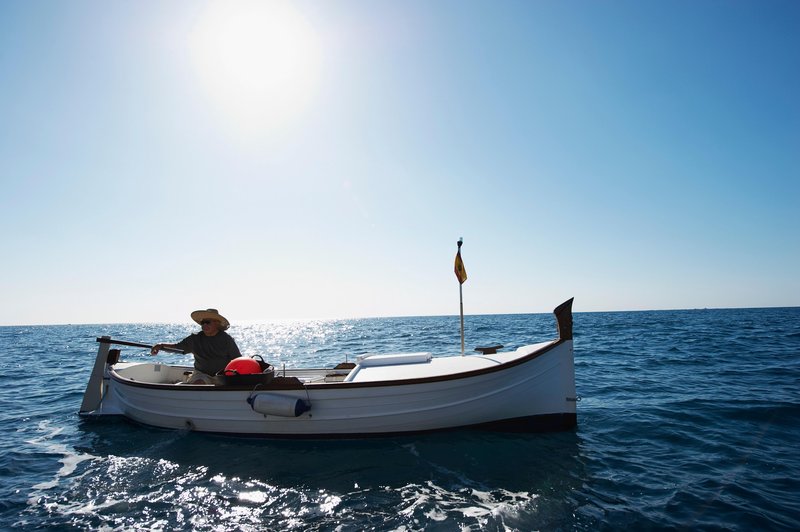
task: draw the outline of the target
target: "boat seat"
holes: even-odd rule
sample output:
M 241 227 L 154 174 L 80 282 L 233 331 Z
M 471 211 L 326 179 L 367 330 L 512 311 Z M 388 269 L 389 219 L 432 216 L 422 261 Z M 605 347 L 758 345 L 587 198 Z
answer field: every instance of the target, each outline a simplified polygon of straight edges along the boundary
M 419 352 L 415 353 L 368 354 L 357 356 L 357 366 L 348 373 L 343 382 L 353 382 L 365 372 L 371 373 L 373 376 L 376 371 L 381 375 L 381 370 L 391 366 L 420 365 L 425 365 L 430 364 L 432 357 L 431 352 Z M 365 380 L 377 380 L 368 378 Z
M 431 360 L 432 356 L 431 352 L 418 352 L 416 353 L 404 353 L 382 354 L 366 354 L 357 356 L 357 363 L 361 368 L 370 367 L 409 364 L 426 363 Z
M 496 354 L 499 348 L 500 349 L 504 347 L 505 346 L 497 344 L 499 345 L 488 346 L 484 347 L 477 347 L 474 349 L 484 355 L 492 354 Z

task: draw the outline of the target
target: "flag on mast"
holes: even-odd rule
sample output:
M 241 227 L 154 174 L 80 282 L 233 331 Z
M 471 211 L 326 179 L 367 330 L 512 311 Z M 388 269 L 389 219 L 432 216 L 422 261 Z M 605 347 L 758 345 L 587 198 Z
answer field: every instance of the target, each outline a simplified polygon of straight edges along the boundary
M 463 239 L 459 239 L 458 243 L 458 249 L 457 254 L 455 258 L 455 263 L 454 268 L 455 274 L 460 284 L 463 284 L 467 279 L 467 275 L 463 261 L 461 257 L 460 250 L 463 243 Z
M 467 277 L 466 271 L 460 254 L 460 250 L 464 240 L 461 238 L 457 241 L 458 251 L 455 260 L 455 265 L 454 270 L 459 283 L 460 313 L 461 345 L 461 355 L 464 356 L 465 350 L 464 319 L 463 300 L 463 283 L 466 281 Z

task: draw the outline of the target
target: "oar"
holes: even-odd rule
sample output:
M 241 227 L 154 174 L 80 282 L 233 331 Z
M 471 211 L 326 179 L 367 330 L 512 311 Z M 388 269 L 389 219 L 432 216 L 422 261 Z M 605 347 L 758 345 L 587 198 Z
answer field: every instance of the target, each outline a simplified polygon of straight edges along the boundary
M 103 338 L 96 338 L 96 342 L 110 344 L 145 348 L 147 349 L 151 349 L 155 346 L 146 344 L 134 342 L 131 342 L 101 337 Z M 159 350 L 174 353 L 185 354 L 186 352 L 182 350 L 167 347 L 163 347 Z

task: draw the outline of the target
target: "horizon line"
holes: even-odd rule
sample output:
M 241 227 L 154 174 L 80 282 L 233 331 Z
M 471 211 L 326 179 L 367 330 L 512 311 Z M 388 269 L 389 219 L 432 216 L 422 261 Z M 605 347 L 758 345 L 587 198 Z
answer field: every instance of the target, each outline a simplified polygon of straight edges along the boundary
M 278 318 L 245 319 L 230 323 L 231 327 L 235 327 L 237 323 L 241 325 L 249 325 L 262 323 L 281 322 L 341 321 L 383 319 L 420 318 L 459 318 L 458 314 L 411 314 L 407 315 L 384 315 L 340 317 Z M 574 314 L 623 313 L 650 312 L 702 311 L 715 310 L 750 310 L 789 309 L 800 308 L 800 305 L 777 305 L 775 306 L 740 307 L 703 307 L 652 309 L 606 310 L 573 311 Z M 181 325 L 185 322 L 132 321 L 128 322 L 87 322 L 53 323 L 5 324 L 0 324 L 0 328 L 13 327 L 51 327 L 68 326 L 151 325 Z M 466 314 L 463 316 L 507 316 L 546 315 L 553 314 L 552 310 L 545 312 L 514 312 L 508 313 L 500 312 Z

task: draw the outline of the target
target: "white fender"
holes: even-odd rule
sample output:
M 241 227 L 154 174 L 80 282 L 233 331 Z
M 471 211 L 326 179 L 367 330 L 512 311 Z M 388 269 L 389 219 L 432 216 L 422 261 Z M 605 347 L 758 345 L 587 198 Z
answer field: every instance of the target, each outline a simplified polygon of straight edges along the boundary
M 271 415 L 287 417 L 297 417 L 311 409 L 307 402 L 297 398 L 280 395 L 265 393 L 259 393 L 248 398 L 247 401 L 253 410 L 264 415 Z

